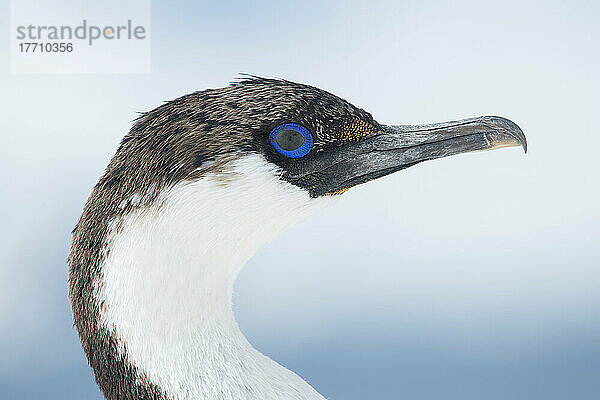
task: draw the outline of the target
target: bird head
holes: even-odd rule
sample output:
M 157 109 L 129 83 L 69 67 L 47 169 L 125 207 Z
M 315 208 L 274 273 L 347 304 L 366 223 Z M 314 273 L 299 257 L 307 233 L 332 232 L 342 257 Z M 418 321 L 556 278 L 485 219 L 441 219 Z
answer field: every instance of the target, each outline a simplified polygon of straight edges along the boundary
M 326 91 L 311 86 L 278 79 L 251 77 L 225 88 L 196 92 L 167 103 L 141 116 L 123 142 L 109 170 L 130 180 L 139 178 L 138 186 L 146 186 L 158 193 L 160 185 L 171 185 L 182 180 L 192 180 L 206 173 L 223 173 L 227 164 L 242 157 L 251 155 L 272 167 L 267 171 L 278 179 L 301 190 L 311 198 L 338 195 L 355 186 L 426 161 L 462 153 L 512 146 L 522 146 L 526 152 L 526 139 L 520 128 L 511 121 L 501 117 L 487 116 L 450 122 L 421 125 L 383 125 L 374 120 L 371 114 Z

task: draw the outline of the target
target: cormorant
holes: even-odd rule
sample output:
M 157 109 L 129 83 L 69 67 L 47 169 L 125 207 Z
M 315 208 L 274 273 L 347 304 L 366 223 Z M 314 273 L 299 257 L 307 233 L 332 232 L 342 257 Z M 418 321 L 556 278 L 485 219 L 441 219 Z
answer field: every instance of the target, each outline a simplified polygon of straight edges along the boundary
M 227 87 L 195 92 L 166 103 L 140 116 L 124 139 L 91 194 L 75 228 L 69 259 L 69 292 L 75 325 L 99 387 L 108 400 L 186 400 L 323 400 L 322 396 L 301 378 L 253 348 L 239 330 L 232 311 L 232 287 L 241 268 L 262 245 L 352 187 L 425 161 L 461 153 L 510 146 L 526 146 L 525 136 L 516 124 L 504 118 L 487 116 L 451 122 L 413 126 L 380 124 L 367 112 L 334 95 L 314 87 L 285 80 L 249 77 Z

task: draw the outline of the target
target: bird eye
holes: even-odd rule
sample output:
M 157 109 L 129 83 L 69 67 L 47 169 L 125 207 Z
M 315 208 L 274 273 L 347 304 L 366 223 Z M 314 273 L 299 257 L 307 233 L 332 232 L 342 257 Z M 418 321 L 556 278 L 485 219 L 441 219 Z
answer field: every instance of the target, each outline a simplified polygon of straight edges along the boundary
M 274 148 L 281 154 L 290 158 L 300 158 L 309 153 L 313 145 L 313 138 L 310 132 L 303 126 L 295 123 L 287 123 L 278 126 L 272 130 L 269 136 L 269 141 Z

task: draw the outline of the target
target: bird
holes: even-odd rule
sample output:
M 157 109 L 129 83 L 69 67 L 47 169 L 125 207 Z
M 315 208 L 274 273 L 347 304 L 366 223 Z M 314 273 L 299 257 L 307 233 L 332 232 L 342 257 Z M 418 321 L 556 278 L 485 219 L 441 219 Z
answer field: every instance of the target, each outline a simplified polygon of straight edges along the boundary
M 139 115 L 93 189 L 74 228 L 68 262 L 68 287 L 74 326 L 100 389 L 107 400 L 321 400 L 325 398 L 300 377 L 255 349 L 239 329 L 232 310 L 232 291 L 238 273 L 256 251 L 288 228 L 335 201 L 350 188 L 430 160 L 462 153 L 516 146 L 527 150 L 527 141 L 521 129 L 513 121 L 492 115 L 448 122 L 418 125 L 383 125 L 368 112 L 325 90 L 280 78 L 268 78 L 249 75 L 222 87 L 192 92 Z M 296 243 L 300 249 L 310 243 Z

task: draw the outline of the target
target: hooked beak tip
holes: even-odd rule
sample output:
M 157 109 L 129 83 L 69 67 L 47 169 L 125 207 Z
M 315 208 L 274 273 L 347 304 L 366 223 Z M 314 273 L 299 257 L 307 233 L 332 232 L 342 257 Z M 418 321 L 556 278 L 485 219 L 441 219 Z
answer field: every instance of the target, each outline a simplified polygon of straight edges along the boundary
M 486 138 L 490 144 L 490 149 L 495 149 L 505 147 L 522 147 L 525 153 L 527 153 L 527 141 L 523 132 L 517 124 L 506 118 L 494 116 L 487 116 L 485 117 L 481 117 L 481 123 L 490 127 L 492 131 L 486 134 Z

